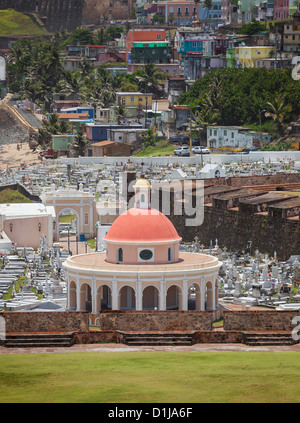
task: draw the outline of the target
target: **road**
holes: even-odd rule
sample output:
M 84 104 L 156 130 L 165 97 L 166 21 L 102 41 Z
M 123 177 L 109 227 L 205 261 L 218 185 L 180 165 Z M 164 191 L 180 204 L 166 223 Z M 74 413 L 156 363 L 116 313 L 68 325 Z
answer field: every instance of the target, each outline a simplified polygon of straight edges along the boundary
M 15 108 L 20 115 L 28 122 L 28 124 L 34 128 L 40 128 L 42 127 L 42 123 L 34 113 L 29 109 L 21 107 L 19 109 L 17 106 L 17 100 L 15 97 L 11 97 L 13 98 L 7 102 L 7 105 L 10 106 L 15 107 Z

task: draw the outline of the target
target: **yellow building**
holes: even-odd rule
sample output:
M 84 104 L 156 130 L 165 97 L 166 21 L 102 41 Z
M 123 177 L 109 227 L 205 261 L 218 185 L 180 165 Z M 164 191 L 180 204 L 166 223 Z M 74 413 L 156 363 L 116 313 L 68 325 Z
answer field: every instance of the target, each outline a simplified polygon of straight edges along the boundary
M 261 61 L 263 59 L 268 59 L 274 56 L 275 48 L 271 46 L 245 46 L 241 47 L 236 47 L 236 62 L 238 66 L 245 67 L 254 67 L 257 60 Z
M 143 109 L 151 110 L 152 106 L 152 93 L 130 92 L 116 92 L 116 101 L 117 106 L 121 105 L 126 106 L 127 112 L 127 117 L 139 117 L 143 116 Z

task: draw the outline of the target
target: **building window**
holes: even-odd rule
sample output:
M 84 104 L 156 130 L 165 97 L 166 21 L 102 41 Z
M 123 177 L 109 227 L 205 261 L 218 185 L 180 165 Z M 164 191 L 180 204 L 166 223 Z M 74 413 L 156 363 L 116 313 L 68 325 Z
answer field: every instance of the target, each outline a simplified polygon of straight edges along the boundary
M 135 97 L 131 96 L 130 101 L 133 102 L 134 102 L 134 98 Z
M 177 14 L 180 15 L 181 15 L 181 8 L 178 8 L 177 10 Z
M 146 261 L 151 259 L 153 256 L 153 252 L 150 250 L 142 250 L 139 255 L 141 259 Z
M 161 40 L 161 35 L 159 33 L 157 36 L 157 40 Z
M 171 248 L 168 248 L 168 261 L 171 261 Z
M 193 47 L 196 47 L 197 45 L 196 41 L 195 43 L 194 41 L 192 44 Z
M 88 213 L 85 213 L 84 217 L 85 215 L 85 221 L 84 219 L 86 226 L 88 223 Z
M 123 262 L 123 252 L 122 248 L 119 248 L 118 251 L 118 260 L 119 262 Z
M 189 15 L 189 9 L 187 6 L 185 9 L 185 15 Z

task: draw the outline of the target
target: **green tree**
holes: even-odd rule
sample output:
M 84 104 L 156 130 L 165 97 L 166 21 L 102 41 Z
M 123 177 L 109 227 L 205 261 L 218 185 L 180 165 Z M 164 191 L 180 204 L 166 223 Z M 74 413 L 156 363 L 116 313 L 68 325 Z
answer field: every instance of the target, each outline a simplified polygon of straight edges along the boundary
M 84 156 L 85 150 L 87 144 L 87 140 L 83 129 L 81 127 L 74 138 L 71 148 L 75 153 L 78 156 Z
M 125 118 L 127 115 L 127 111 L 126 106 L 122 105 L 118 105 L 115 110 L 118 122 L 119 125 L 121 121 L 121 120 Z
M 286 93 L 282 93 L 275 96 L 273 101 L 271 102 L 266 102 L 269 107 L 270 112 L 267 111 L 265 114 L 266 117 L 271 117 L 276 122 L 279 135 L 283 135 L 284 130 L 283 128 L 283 124 L 285 117 L 286 114 L 291 112 L 292 108 L 291 105 L 286 103 Z
M 155 98 L 162 94 L 163 84 L 164 84 L 165 74 L 158 69 L 154 64 L 146 64 L 143 68 L 135 72 L 135 77 L 138 82 L 138 87 L 141 92 L 146 93 L 152 93 Z
M 143 142 L 145 146 L 145 148 L 155 145 L 158 142 L 159 138 L 157 134 L 158 133 L 155 133 L 153 128 L 151 127 L 150 129 L 149 127 L 141 137 L 141 139 Z

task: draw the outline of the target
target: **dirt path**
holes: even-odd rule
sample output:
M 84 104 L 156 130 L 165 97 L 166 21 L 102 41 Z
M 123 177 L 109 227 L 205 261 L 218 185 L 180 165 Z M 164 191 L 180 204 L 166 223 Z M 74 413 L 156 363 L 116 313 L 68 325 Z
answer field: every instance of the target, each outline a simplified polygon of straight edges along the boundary
M 287 346 L 248 346 L 244 344 L 197 344 L 190 346 L 142 346 L 136 347 L 123 344 L 111 344 L 76 344 L 70 347 L 62 347 L 52 348 L 48 347 L 42 348 L 39 347 L 35 348 L 10 348 L 0 347 L 0 354 L 17 354 L 48 353 L 68 353 L 91 352 L 107 352 L 111 353 L 116 352 L 156 352 L 154 351 L 167 352 L 226 352 L 230 351 L 251 352 L 288 352 L 292 351 L 296 352 L 300 352 L 300 344 L 298 344 Z
M 39 153 L 34 151 L 30 149 L 28 143 L 22 143 L 22 148 L 18 150 L 17 145 L 21 146 L 21 144 L 14 143 L 12 144 L 8 144 L 0 146 L 0 171 L 8 169 L 17 168 L 21 167 L 25 165 L 32 165 L 40 163 L 39 157 Z

